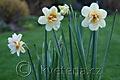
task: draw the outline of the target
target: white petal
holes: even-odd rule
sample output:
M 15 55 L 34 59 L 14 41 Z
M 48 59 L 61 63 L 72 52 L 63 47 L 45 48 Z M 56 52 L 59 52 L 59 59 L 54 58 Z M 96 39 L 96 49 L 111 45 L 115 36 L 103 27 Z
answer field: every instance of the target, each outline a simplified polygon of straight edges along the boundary
M 22 37 L 22 34 L 18 34 L 17 38 L 18 36 L 18 41 L 20 41 Z
M 10 37 L 8 39 L 8 43 L 13 43 L 14 39 Z
M 50 13 L 52 13 L 57 14 L 58 10 L 55 6 L 52 6 L 50 9 Z
M 11 54 L 13 54 L 17 51 L 13 50 L 15 51 L 11 51 Z
M 99 7 L 97 3 L 92 3 L 90 6 L 90 7 L 92 10 L 99 9 Z
M 60 15 L 62 14 L 58 13 L 57 17 L 58 15 L 58 20 L 61 20 L 65 17 Z
M 11 50 L 11 54 L 12 53 L 17 51 L 16 48 L 11 48 L 10 52 Z
M 60 22 L 55 22 L 55 24 L 53 28 L 54 30 L 58 30 L 60 27 Z
M 21 55 L 20 54 L 20 50 L 17 51 L 17 56 Z
M 16 47 L 16 46 L 12 44 L 8 44 L 8 47 L 11 49 Z
M 99 13 L 100 17 L 105 18 L 106 18 L 107 14 L 107 12 L 105 10 L 101 9 L 99 9 Z
M 15 33 L 12 35 L 13 39 L 17 39 L 17 34 Z
M 104 19 L 101 19 L 99 23 L 100 27 L 103 28 L 106 26 L 106 23 Z
M 84 17 L 88 17 L 88 15 L 90 12 L 90 7 L 86 6 L 84 6 L 81 11 L 81 13 Z
M 90 30 L 93 31 L 97 31 L 99 29 L 99 25 L 95 24 L 90 24 L 89 27 Z
M 60 25 L 56 25 L 52 28 L 57 31 L 60 27 Z
M 49 15 L 49 9 L 45 7 L 42 9 L 42 11 L 45 16 Z
M 38 20 L 38 23 L 41 24 L 46 24 L 47 22 L 47 18 L 44 16 L 40 16 Z
M 88 27 L 90 23 L 89 19 L 87 18 L 86 18 L 82 21 L 81 25 L 84 27 Z
M 45 27 L 47 31 L 51 31 L 53 26 L 55 25 L 50 24 L 46 24 L 46 27 Z

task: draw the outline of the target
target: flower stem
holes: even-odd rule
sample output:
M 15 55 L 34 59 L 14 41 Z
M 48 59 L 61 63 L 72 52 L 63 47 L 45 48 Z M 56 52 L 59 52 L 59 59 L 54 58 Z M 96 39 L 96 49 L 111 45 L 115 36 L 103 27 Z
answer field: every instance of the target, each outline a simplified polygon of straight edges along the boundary
M 69 22 L 69 34 L 70 46 L 70 50 L 71 60 L 71 64 L 72 76 L 72 80 L 75 80 L 74 67 L 74 58 L 73 51 L 72 40 L 72 36 L 71 23 L 71 17 L 69 17 L 71 15 L 68 15 Z
M 37 80 L 37 77 L 34 65 L 32 59 L 29 49 L 27 49 L 28 54 L 31 64 L 34 74 L 35 80 Z
M 91 62 L 90 75 L 90 80 L 95 80 L 96 66 L 96 61 L 97 57 L 96 59 L 97 55 L 97 31 L 93 31 L 93 36 L 92 45 L 93 43 L 92 48 L 92 53 Z
M 48 76 L 47 65 L 48 65 L 47 60 L 47 52 L 48 48 L 47 41 L 47 31 L 45 29 L 45 62 L 46 74 L 46 80 L 48 80 Z
M 63 68 L 65 68 L 64 63 L 64 61 L 62 55 L 63 54 L 60 49 L 60 46 L 59 46 L 57 37 L 55 31 L 53 29 L 53 34 L 56 44 L 56 48 L 57 46 L 58 52 L 60 54 L 58 54 L 61 60 L 61 65 L 62 63 Z M 67 80 L 67 77 L 65 69 L 63 69 L 64 74 L 65 76 L 65 80 Z

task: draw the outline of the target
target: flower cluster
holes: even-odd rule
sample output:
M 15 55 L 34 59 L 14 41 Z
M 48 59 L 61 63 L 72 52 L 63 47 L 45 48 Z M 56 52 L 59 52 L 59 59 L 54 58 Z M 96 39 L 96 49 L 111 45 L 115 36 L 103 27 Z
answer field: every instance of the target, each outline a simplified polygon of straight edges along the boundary
M 84 80 L 86 80 L 90 78 L 90 80 L 93 80 L 96 76 L 96 74 L 91 74 L 95 72 L 91 70 L 94 69 L 96 70 L 96 60 L 97 48 L 96 44 L 98 36 L 97 38 L 96 34 L 97 35 L 96 31 L 100 28 L 104 28 L 106 25 L 105 19 L 107 15 L 107 13 L 105 10 L 101 9 L 99 9 L 99 7 L 97 3 L 93 3 L 89 6 L 91 7 L 85 6 L 83 7 L 81 11 L 82 16 L 86 17 L 85 18 L 82 22 L 81 25 L 84 27 L 89 27 L 92 33 L 92 36 L 90 36 L 91 41 L 87 44 L 91 44 L 89 43 L 92 42 L 92 44 L 88 46 L 88 51 L 90 50 L 89 47 L 93 46 L 92 47 L 92 56 L 90 56 L 92 60 L 91 61 L 90 71 L 90 77 L 88 78 L 86 78 L 88 72 L 85 71 L 87 71 L 88 57 L 89 57 L 88 53 L 86 54 L 87 58 L 84 56 L 85 52 L 84 53 L 83 43 L 84 43 L 80 37 L 81 37 L 81 34 L 78 33 L 80 33 L 79 26 L 77 26 L 77 19 L 75 19 L 76 17 L 72 9 L 72 11 L 71 11 L 73 16 L 71 19 L 69 7 L 66 3 L 62 6 L 58 6 L 58 8 L 54 6 L 53 6 L 49 9 L 46 7 L 43 8 L 42 11 L 44 15 L 39 17 L 38 22 L 40 24 L 46 24 L 45 29 L 45 46 L 43 45 L 43 49 L 45 48 L 45 54 L 42 55 L 42 62 L 40 59 L 39 55 L 37 55 L 38 61 L 39 62 L 38 69 L 40 72 L 41 73 L 41 66 L 44 66 L 46 69 L 41 75 L 46 76 L 46 78 L 42 78 L 46 80 L 50 78 L 48 73 L 50 72 L 47 69 L 58 68 L 57 67 L 57 66 L 62 67 L 67 67 L 65 66 L 64 65 L 64 61 L 65 60 L 61 60 L 65 58 L 63 55 L 65 51 L 66 55 L 67 61 L 68 62 L 68 66 L 71 67 L 71 64 L 74 69 L 74 55 L 73 53 L 74 49 L 74 45 L 77 46 L 77 49 L 76 49 L 79 56 L 77 57 L 79 58 L 81 62 L 78 64 L 80 64 L 82 69 L 84 69 L 85 73 L 82 78 Z M 17 53 L 18 57 L 20 54 L 20 52 L 25 53 L 25 51 L 27 51 L 31 64 L 31 65 L 34 75 L 35 80 L 37 80 L 38 76 L 34 64 L 32 60 L 32 55 L 31 57 L 30 51 L 26 44 L 22 41 L 21 42 L 22 34 L 18 34 L 18 36 L 15 32 L 12 36 L 8 38 L 8 46 L 10 49 L 12 54 Z M 68 14 L 69 23 L 73 22 L 72 21 L 73 18 L 74 26 L 72 29 L 71 26 L 73 24 L 69 24 L 69 32 L 68 30 L 69 35 L 68 37 L 70 41 L 69 42 L 69 48 L 66 43 L 67 42 L 61 27 L 61 31 L 62 37 L 61 35 L 59 41 L 56 34 L 54 31 L 54 30 L 57 31 L 60 27 L 61 22 L 63 19 L 65 14 Z M 52 53 L 53 54 L 48 54 L 52 52 L 51 51 L 50 46 L 51 48 L 51 42 L 48 43 L 47 35 L 46 31 L 50 31 L 53 30 L 53 35 L 55 40 L 55 45 L 56 45 L 55 47 L 53 42 L 53 48 Z M 104 65 L 106 58 L 107 53 L 110 42 L 110 40 L 112 36 L 113 26 L 112 27 L 110 35 L 106 49 L 103 64 L 101 65 Z M 73 80 L 75 80 L 76 76 L 72 72 L 72 76 Z M 101 70 L 100 74 L 101 72 L 102 75 L 103 70 L 103 66 L 100 68 Z M 66 76 L 66 80 L 68 76 L 68 78 L 71 76 L 70 74 L 69 76 L 65 73 L 67 77 Z M 72 43 L 72 40 L 75 40 L 75 43 Z M 39 75 L 39 79 L 42 79 L 41 77 Z M 101 76 L 97 78 L 99 79 L 102 77 Z M 60 11 L 59 13 L 58 9 L 59 7 Z M 70 49 L 70 51 L 67 51 L 67 49 Z M 49 65 L 46 65 L 46 63 L 49 63 Z M 58 63 L 59 64 L 54 64 L 54 63 Z M 115 18 L 114 16 L 114 20 L 115 22 Z M 75 32 L 75 36 L 73 36 L 74 34 Z M 62 61 L 62 65 L 60 62 Z M 67 53 L 70 52 L 70 54 Z M 63 79 L 65 78 L 63 77 L 62 77 Z M 80 52 L 78 51 L 81 50 Z M 45 75 L 43 74 L 46 73 Z M 78 78 L 81 79 L 80 77 Z M 63 38 L 63 42 L 62 40 Z M 69 57 L 70 55 L 70 59 Z M 51 65 L 52 63 L 52 67 Z M 51 75 L 53 75 L 52 73 Z M 62 76 L 64 76 L 63 74 Z M 81 75 L 77 75 L 79 76 Z M 73 29 L 74 28 L 76 29 Z M 76 39 L 73 39 L 74 38 Z M 66 49 L 63 49 L 64 48 Z M 52 55 L 52 58 L 51 56 Z M 61 79 L 61 76 L 60 77 Z
M 16 51 L 18 56 L 20 55 L 20 51 L 23 53 L 25 53 L 25 48 L 24 50 L 23 45 L 25 44 L 22 40 L 21 42 L 22 34 L 18 34 L 18 35 L 15 33 L 12 35 L 13 36 L 8 38 L 8 44 L 9 42 L 8 46 L 11 50 L 11 52 L 13 55 Z
M 45 30 L 46 29 L 47 31 L 51 31 L 52 29 L 57 30 L 61 27 L 60 26 L 61 22 L 59 21 L 63 20 L 64 16 L 61 15 L 64 14 L 64 15 L 68 13 L 69 9 L 69 5 L 68 7 L 66 4 L 63 6 L 59 6 L 60 10 L 61 10 L 60 13 L 59 13 L 57 8 L 54 6 L 49 9 L 45 7 L 42 9 L 42 11 L 44 15 L 45 16 L 40 16 L 38 20 L 38 23 L 41 24 L 46 24 Z
M 98 27 L 103 28 L 106 26 L 106 23 L 104 19 L 106 18 L 107 14 L 107 12 L 105 10 L 101 9 L 99 9 L 99 7 L 97 3 L 93 3 L 89 6 L 91 7 L 85 6 L 83 7 L 81 11 L 81 14 L 86 18 L 81 22 L 83 23 L 81 23 L 83 27 L 88 27 L 89 25 L 89 29 L 92 31 L 95 31 L 99 29 L 100 28 Z M 66 4 L 63 5 L 65 6 L 58 6 L 60 10 L 60 11 L 59 13 L 57 7 L 53 6 L 49 9 L 46 7 L 43 8 L 42 11 L 44 15 L 45 16 L 40 16 L 38 20 L 38 23 L 41 24 L 46 24 L 45 28 L 47 31 L 51 31 L 52 29 L 57 30 L 60 28 L 61 20 L 63 20 L 64 16 L 62 16 L 69 13 L 69 6 Z M 25 44 L 22 40 L 21 42 L 22 34 L 18 34 L 18 35 L 15 33 L 12 35 L 13 36 L 8 38 L 8 44 L 9 42 L 8 46 L 11 50 L 11 52 L 13 55 L 16 51 L 18 56 L 20 55 L 20 52 L 25 53 L 25 50 L 23 46 Z

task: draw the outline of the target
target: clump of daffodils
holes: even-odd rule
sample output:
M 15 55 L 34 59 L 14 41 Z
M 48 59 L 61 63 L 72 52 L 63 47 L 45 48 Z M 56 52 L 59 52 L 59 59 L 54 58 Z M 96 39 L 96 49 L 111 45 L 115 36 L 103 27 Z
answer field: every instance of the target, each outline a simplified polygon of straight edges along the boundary
M 69 6 L 66 4 L 62 5 L 64 6 L 58 6 L 60 10 L 60 12 L 63 16 L 64 15 L 69 13 Z
M 83 7 L 81 11 L 81 13 L 85 18 L 82 22 L 82 26 L 84 27 L 88 27 L 89 25 L 89 29 L 92 31 L 95 31 L 99 29 L 100 28 L 98 27 L 103 28 L 106 26 L 106 23 L 104 19 L 106 18 L 107 14 L 107 12 L 105 10 L 101 9 L 99 9 L 99 7 L 97 3 L 93 3 L 89 6 L 91 7 L 85 6 Z
M 25 44 L 22 40 L 21 42 L 22 34 L 18 34 L 18 36 L 15 32 L 12 36 L 13 37 L 9 37 L 8 40 L 8 46 L 10 49 L 12 54 L 16 53 L 17 52 L 18 57 L 20 54 L 20 52 L 25 53 L 25 50 L 23 46 Z
M 45 16 L 40 16 L 38 20 L 38 23 L 41 24 L 46 24 L 45 28 L 46 28 L 47 31 L 51 31 L 52 29 L 57 30 L 61 27 L 60 26 L 61 22 L 60 22 L 64 17 L 59 13 L 57 8 L 54 6 L 49 9 L 45 7 L 42 9 L 42 11 L 44 15 Z

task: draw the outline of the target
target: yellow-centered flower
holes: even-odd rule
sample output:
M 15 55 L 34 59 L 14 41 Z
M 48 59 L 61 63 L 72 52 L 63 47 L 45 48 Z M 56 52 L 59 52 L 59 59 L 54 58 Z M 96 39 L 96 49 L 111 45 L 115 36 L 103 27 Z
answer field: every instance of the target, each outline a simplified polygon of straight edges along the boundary
M 85 6 L 83 7 L 81 11 L 81 13 L 85 18 L 82 22 L 81 26 L 82 25 L 84 27 L 88 27 L 89 25 L 89 29 L 93 31 L 95 31 L 99 29 L 100 28 L 98 27 L 103 28 L 106 26 L 106 23 L 104 19 L 106 18 L 107 14 L 107 12 L 105 10 L 101 9 L 99 9 L 99 7 L 97 3 L 93 3 L 89 6 L 91 7 Z
M 49 9 L 45 7 L 42 9 L 42 11 L 44 14 L 44 16 L 40 16 L 38 20 L 38 23 L 41 24 L 46 24 L 46 29 L 47 31 L 51 31 L 52 29 L 57 30 L 61 27 L 60 26 L 61 22 L 59 22 L 63 19 L 63 15 L 62 17 L 60 13 L 58 13 L 58 9 L 54 6 Z
M 63 5 L 65 6 L 58 6 L 60 10 L 60 12 L 63 16 L 64 15 L 69 13 L 69 6 L 66 4 Z
M 23 44 L 26 44 L 22 41 L 20 41 L 22 37 L 22 34 L 15 35 L 17 34 L 15 33 L 11 36 L 13 37 L 9 37 L 8 40 L 8 46 L 11 50 L 11 52 L 13 55 L 16 51 L 18 56 L 20 55 L 20 51 L 23 53 L 25 53 L 25 49 L 23 48 Z

